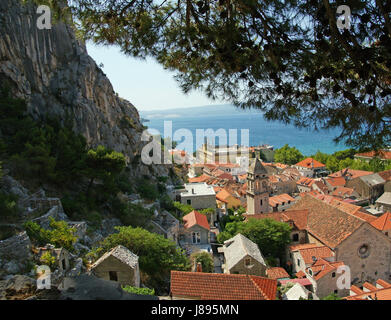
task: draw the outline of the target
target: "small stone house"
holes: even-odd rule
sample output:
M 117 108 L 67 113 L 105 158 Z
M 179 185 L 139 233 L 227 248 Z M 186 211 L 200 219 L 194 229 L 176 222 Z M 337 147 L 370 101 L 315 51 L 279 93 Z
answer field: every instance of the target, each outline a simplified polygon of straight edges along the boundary
M 241 234 L 239 234 L 234 237 L 224 242 L 224 246 L 219 248 L 218 251 L 224 254 L 224 263 L 222 266 L 224 273 L 231 274 L 244 274 L 262 276 L 266 276 L 267 265 L 257 245 L 253 242 Z
M 207 219 L 206 215 L 204 215 L 195 210 L 183 217 L 184 224 L 181 229 L 180 234 L 180 243 L 182 247 L 192 247 L 200 249 L 203 247 L 207 248 L 208 246 L 210 252 L 210 226 Z
M 106 253 L 92 265 L 90 269 L 94 275 L 105 280 L 109 280 L 114 281 L 119 283 L 123 286 L 130 285 L 128 286 L 140 287 L 139 257 L 123 246 L 119 245 L 110 251 Z
M 62 272 L 67 271 L 70 269 L 70 255 L 68 250 L 64 248 L 56 248 L 52 245 L 49 244 L 44 247 L 40 248 L 38 248 L 38 257 L 41 258 L 44 254 L 48 252 L 49 253 L 55 258 L 55 267 Z

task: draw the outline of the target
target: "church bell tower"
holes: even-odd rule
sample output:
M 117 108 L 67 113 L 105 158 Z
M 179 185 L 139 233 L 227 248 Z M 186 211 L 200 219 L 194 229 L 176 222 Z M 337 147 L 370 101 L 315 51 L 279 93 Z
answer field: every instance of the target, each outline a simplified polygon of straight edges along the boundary
M 265 213 L 269 213 L 269 193 L 267 171 L 258 158 L 256 158 L 249 168 L 247 175 L 247 214 L 250 215 Z

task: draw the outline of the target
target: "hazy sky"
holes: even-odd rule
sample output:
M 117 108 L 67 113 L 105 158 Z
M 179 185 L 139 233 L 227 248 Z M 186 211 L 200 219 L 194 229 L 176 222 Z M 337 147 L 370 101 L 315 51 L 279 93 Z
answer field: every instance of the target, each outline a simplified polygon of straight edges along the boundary
M 110 80 L 113 85 L 115 91 L 122 97 L 130 101 L 138 110 L 159 110 L 183 107 L 187 107 L 200 106 L 225 103 L 221 101 L 214 101 L 206 97 L 203 93 L 194 91 L 187 95 L 182 92 L 174 78 L 174 73 L 166 70 L 152 59 L 146 60 L 141 60 L 128 57 L 122 54 L 118 48 L 98 46 L 89 43 L 87 46 L 89 53 L 99 66 L 103 62 L 103 70 Z

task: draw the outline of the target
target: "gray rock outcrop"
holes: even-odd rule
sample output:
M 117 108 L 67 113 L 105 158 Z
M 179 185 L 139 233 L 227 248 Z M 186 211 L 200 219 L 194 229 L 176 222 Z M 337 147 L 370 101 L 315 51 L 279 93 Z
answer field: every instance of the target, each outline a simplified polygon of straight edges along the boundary
M 48 115 L 57 117 L 64 121 L 69 114 L 74 123 L 74 130 L 84 136 L 90 146 L 104 145 L 109 148 L 123 153 L 133 166 L 130 175 L 137 176 L 144 174 L 159 176 L 167 175 L 168 171 L 165 166 L 146 166 L 140 163 L 140 156 L 142 148 L 145 143 L 140 140 L 144 128 L 140 121 L 139 113 L 131 103 L 121 98 L 115 93 L 109 80 L 92 58 L 88 54 L 85 44 L 76 37 L 72 27 L 61 22 L 54 23 L 51 30 L 40 30 L 37 26 L 37 20 L 36 5 L 22 5 L 21 1 L 9 0 L 1 0 L 0 5 L 0 83 L 8 83 L 15 95 L 26 100 L 28 104 L 28 111 L 35 119 L 43 119 Z

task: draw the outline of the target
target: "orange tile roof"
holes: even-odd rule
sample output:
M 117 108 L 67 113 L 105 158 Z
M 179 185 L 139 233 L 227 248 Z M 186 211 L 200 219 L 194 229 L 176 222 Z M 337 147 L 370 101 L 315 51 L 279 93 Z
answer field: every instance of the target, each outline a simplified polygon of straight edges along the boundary
M 323 243 L 331 248 L 335 248 L 361 226 L 365 221 L 342 210 L 310 195 L 307 195 L 293 205 L 292 210 L 303 210 L 307 209 L 309 212 L 307 222 L 306 230 Z M 284 213 L 289 213 L 289 210 Z
M 305 243 L 307 244 L 303 244 L 291 245 L 289 246 L 289 250 L 293 252 L 294 251 L 302 250 L 304 249 L 315 248 L 319 246 L 318 244 L 314 243 Z
M 305 278 L 306 278 L 306 274 L 301 270 L 295 274 L 296 277 L 300 279 Z
M 317 247 L 301 249 L 298 250 L 302 257 L 303 257 L 305 264 L 311 264 L 314 262 L 314 258 L 318 259 L 323 258 L 329 258 L 334 256 L 334 254 L 332 250 L 326 246 L 317 246 Z
M 296 200 L 287 194 L 281 194 L 269 198 L 269 205 L 273 207 L 275 207 L 278 205 L 282 205 L 282 203 L 286 203 L 285 204 L 289 201 L 292 203 Z
M 336 177 L 332 178 L 328 178 L 324 180 L 332 186 L 332 187 L 345 186 L 346 182 L 345 178 L 341 177 Z
M 334 262 L 330 262 L 322 258 L 320 258 L 310 267 L 313 273 L 315 281 L 316 280 L 318 280 L 322 278 L 326 275 L 337 270 L 338 268 L 339 267 L 344 265 L 344 263 L 340 261 Z
M 272 279 L 256 276 L 228 274 L 219 274 L 209 273 L 191 272 L 171 271 L 171 292 L 174 296 L 188 298 L 193 298 L 203 300 L 275 300 L 277 291 L 277 281 Z
M 216 199 L 217 199 L 224 202 L 228 202 L 228 198 L 231 197 L 233 197 L 233 195 L 225 189 L 221 190 L 217 195 L 216 193 Z
M 363 287 L 370 291 L 373 291 L 378 289 L 373 285 L 368 282 L 365 282 L 363 285 Z
M 206 215 L 204 215 L 195 210 L 191 212 L 183 217 L 184 225 L 185 228 L 188 229 L 196 225 L 198 225 L 208 230 L 210 230 L 210 226 L 207 219 Z
M 286 278 L 290 278 L 289 274 L 287 272 L 284 268 L 278 267 L 274 267 L 266 270 L 266 275 L 267 273 L 268 278 L 277 280 L 279 279 Z
M 344 299 L 349 300 L 391 300 L 391 284 L 383 280 L 379 279 L 376 283 L 381 286 L 382 286 L 382 288 L 378 288 L 369 283 L 365 282 L 363 286 L 370 290 L 369 292 L 365 292 L 357 287 L 353 285 L 351 289 L 355 294 L 344 298 Z
M 366 157 L 370 158 L 377 157 L 386 160 L 391 160 L 391 151 L 385 150 L 380 150 L 378 151 L 372 151 L 360 153 L 359 153 L 354 156 L 361 157 Z
M 306 186 L 311 187 L 312 185 L 315 181 L 316 180 L 307 177 L 303 177 L 297 181 L 297 184 Z
M 338 186 L 331 194 L 332 196 L 341 197 L 347 197 L 351 196 L 354 191 L 354 189 L 341 186 Z
M 278 212 L 263 214 L 247 215 L 243 215 L 246 219 L 247 220 L 252 218 L 255 219 L 263 219 L 267 218 L 282 222 L 288 222 L 292 221 L 295 226 L 300 230 L 304 230 L 306 227 L 307 223 L 307 219 L 309 211 L 307 210 L 290 210 L 288 211 L 282 212 Z
M 294 165 L 297 166 L 298 166 L 306 168 L 318 168 L 325 167 L 325 165 L 318 161 L 312 158 L 307 158 L 301 161 Z
M 384 231 L 391 230 L 391 212 L 386 212 L 375 220 L 371 222 L 371 225 L 377 229 L 381 231 Z
M 344 168 L 346 169 L 343 169 L 334 173 L 330 174 L 329 177 L 339 177 L 343 176 L 348 177 L 351 179 L 352 179 L 363 176 L 369 175 L 375 173 L 370 171 L 356 170 L 348 168 Z
M 378 172 L 378 176 L 379 174 L 383 179 L 387 181 L 391 181 L 391 170 L 386 170 L 388 171 Z
M 194 183 L 205 182 L 209 180 L 211 178 L 208 175 L 204 174 L 201 175 L 201 176 L 193 178 L 189 178 L 189 183 Z

